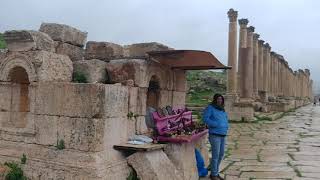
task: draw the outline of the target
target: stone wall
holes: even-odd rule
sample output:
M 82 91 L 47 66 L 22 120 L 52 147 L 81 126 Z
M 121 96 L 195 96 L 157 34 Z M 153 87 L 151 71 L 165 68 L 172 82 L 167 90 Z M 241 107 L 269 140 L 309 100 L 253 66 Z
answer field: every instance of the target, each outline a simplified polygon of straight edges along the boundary
M 26 176 L 32 179 L 86 179 L 126 179 L 130 171 L 125 154 L 113 149 L 114 145 L 126 142 L 133 134 L 151 134 L 145 122 L 149 84 L 150 80 L 157 80 L 159 84 L 159 95 L 158 104 L 160 108 L 168 105 L 173 106 L 185 106 L 186 84 L 185 70 L 173 70 L 168 67 L 148 60 L 146 52 L 172 49 L 159 43 L 145 43 L 122 46 L 106 42 L 88 42 L 85 53 L 83 48 L 86 41 L 87 33 L 66 25 L 51 23 L 43 23 L 38 31 L 6 31 L 5 36 L 9 50 L 0 54 L 0 117 L 0 163 L 11 161 L 19 161 L 24 153 L 27 157 L 27 163 L 23 166 Z M 198 179 L 197 174 L 194 155 L 194 143 L 179 145 L 170 145 L 166 150 L 159 153 L 161 158 L 165 156 L 169 163 L 177 169 L 179 175 L 185 179 Z M 88 83 L 71 83 L 73 72 L 80 72 L 86 76 Z M 207 155 L 203 148 L 205 144 L 203 139 L 196 145 Z M 65 143 L 63 148 L 58 148 L 61 142 Z M 133 118 L 128 117 L 129 112 L 134 114 Z M 184 157 L 188 157 L 189 161 L 184 161 Z M 140 57 L 133 60 L 132 57 Z M 146 155 L 147 159 L 151 157 Z
M 1 129 L 0 144 L 2 151 L 0 157 L 1 162 L 18 159 L 23 153 L 27 155 L 28 162 L 25 166 L 26 173 L 31 177 L 37 174 L 42 174 L 41 179 L 64 177 L 69 177 L 87 179 L 105 179 L 105 171 L 110 171 L 119 164 L 119 168 L 125 165 L 124 161 L 124 157 L 120 152 L 113 149 L 113 145 L 126 142 L 130 134 L 131 128 L 136 128 L 130 125 L 130 120 L 127 119 L 128 107 L 128 87 L 113 85 L 91 84 L 55 83 L 33 83 L 33 90 L 37 92 L 30 102 L 35 108 L 26 113 L 28 117 L 27 122 L 28 126 L 24 128 L 8 126 L 6 119 L 10 119 L 14 114 L 7 109 L 8 101 L 2 99 L 0 106 L 2 110 L 0 113 L 1 121 Z M 2 96 L 7 91 L 9 84 L 0 84 L 0 90 Z M 56 150 L 57 142 L 63 140 L 66 148 L 62 150 Z M 114 175 L 117 173 L 126 173 L 122 177 L 126 177 L 130 167 L 125 166 L 125 171 L 116 171 Z M 39 169 L 36 167 L 47 167 Z

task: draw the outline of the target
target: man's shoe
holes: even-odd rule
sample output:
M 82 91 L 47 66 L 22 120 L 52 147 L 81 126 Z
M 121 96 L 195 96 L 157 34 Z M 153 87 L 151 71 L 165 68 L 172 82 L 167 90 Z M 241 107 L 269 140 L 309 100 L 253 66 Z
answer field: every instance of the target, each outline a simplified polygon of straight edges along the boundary
M 225 179 L 220 176 L 220 175 L 216 176 L 221 180 L 223 180 Z
M 211 176 L 210 174 L 210 180 L 220 180 L 219 176 Z

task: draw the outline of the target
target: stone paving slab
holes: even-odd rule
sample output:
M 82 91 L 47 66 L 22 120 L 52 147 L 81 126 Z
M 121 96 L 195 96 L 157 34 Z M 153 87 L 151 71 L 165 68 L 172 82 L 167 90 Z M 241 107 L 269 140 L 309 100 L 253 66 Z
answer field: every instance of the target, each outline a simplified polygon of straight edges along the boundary
M 221 168 L 223 170 L 222 174 L 226 180 L 240 179 L 266 179 L 308 180 L 320 179 L 320 107 L 306 106 L 298 109 L 294 112 L 290 112 L 289 115 L 277 120 L 254 123 L 231 123 L 229 135 L 227 141 L 227 153 Z M 210 178 L 199 178 L 205 180 Z

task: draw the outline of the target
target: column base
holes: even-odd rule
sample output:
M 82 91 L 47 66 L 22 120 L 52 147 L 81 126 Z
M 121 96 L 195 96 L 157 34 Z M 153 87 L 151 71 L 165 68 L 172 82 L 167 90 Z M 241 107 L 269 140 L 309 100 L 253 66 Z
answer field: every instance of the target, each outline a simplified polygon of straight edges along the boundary
M 268 97 L 269 95 L 267 91 L 258 91 L 258 94 L 260 98 L 260 101 L 263 103 L 267 103 L 268 101 Z

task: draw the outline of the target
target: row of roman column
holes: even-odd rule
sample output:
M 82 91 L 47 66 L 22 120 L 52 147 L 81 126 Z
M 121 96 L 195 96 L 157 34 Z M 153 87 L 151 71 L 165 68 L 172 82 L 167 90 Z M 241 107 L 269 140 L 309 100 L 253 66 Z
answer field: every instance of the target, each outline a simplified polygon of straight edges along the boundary
M 287 61 L 280 55 L 271 51 L 270 45 L 259 39 L 259 34 L 254 33 L 255 28 L 251 26 L 247 26 L 249 22 L 247 19 L 241 19 L 237 20 L 238 13 L 232 9 L 228 10 L 229 24 L 228 55 L 228 66 L 232 66 L 232 69 L 228 71 L 228 76 L 227 93 L 231 95 L 237 95 L 244 100 L 256 100 L 260 98 L 259 93 L 265 94 L 276 97 L 279 96 L 306 97 L 312 97 L 312 82 L 310 79 L 310 74 L 309 70 L 294 72 L 289 66 Z M 239 49 L 237 46 L 237 32 L 238 22 L 240 26 L 239 39 Z

